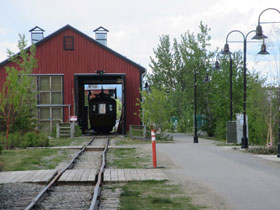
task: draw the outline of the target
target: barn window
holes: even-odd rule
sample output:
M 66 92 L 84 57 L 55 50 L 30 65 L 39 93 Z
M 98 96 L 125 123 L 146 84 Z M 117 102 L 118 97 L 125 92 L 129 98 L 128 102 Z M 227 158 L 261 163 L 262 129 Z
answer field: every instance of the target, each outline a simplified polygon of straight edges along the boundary
M 63 41 L 64 50 L 74 50 L 74 37 L 72 36 L 64 36 Z
M 62 77 L 60 76 L 41 76 L 39 82 L 39 92 L 40 90 L 39 104 L 62 104 Z
M 39 126 L 40 130 L 47 133 L 52 132 L 53 128 L 57 125 L 55 124 L 63 121 L 63 109 L 61 105 L 63 104 L 63 81 L 62 76 L 56 76 L 42 75 L 38 77 L 38 103 L 39 107 L 38 108 Z

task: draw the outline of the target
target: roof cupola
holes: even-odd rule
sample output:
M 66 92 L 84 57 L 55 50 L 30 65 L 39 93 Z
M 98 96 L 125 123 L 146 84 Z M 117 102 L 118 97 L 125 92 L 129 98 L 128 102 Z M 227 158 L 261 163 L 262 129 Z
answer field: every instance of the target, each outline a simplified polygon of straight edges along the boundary
M 95 37 L 96 41 L 97 41 L 102 44 L 106 46 L 107 46 L 107 32 L 108 32 L 110 31 L 105 28 L 101 26 L 99 27 L 92 32 L 95 32 Z

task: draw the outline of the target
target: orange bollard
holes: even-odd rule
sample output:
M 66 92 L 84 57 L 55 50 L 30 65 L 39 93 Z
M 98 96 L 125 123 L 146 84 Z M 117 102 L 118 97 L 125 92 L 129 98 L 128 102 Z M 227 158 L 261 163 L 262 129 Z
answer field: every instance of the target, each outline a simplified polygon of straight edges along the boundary
M 152 128 L 151 133 L 152 145 L 152 149 L 153 163 L 153 168 L 156 168 L 157 167 L 156 152 L 156 139 L 155 130 L 153 129 Z

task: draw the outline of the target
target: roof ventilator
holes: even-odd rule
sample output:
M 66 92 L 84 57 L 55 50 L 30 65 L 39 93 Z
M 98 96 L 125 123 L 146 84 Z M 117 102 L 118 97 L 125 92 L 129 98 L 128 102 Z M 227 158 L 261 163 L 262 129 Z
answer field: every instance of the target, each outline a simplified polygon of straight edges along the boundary
M 106 46 L 107 46 L 107 32 L 108 32 L 110 31 L 105 28 L 101 26 L 99 27 L 92 32 L 95 32 L 95 37 L 96 41 L 97 41 L 102 44 Z
M 44 34 L 43 34 L 45 30 L 44 30 L 41 28 L 37 26 L 28 31 L 31 32 L 31 38 L 32 44 L 34 44 L 43 39 L 44 38 Z

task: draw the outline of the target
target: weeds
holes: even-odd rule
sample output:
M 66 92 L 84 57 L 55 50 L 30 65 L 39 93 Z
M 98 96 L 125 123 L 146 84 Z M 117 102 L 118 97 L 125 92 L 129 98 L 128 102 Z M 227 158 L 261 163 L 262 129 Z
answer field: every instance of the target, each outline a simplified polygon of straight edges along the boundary
M 196 210 L 201 209 L 201 207 L 193 205 L 190 197 L 186 196 L 180 189 L 179 185 L 171 185 L 164 181 L 146 181 L 142 182 L 130 182 L 122 187 L 123 192 L 121 193 L 120 200 L 120 209 L 123 210 L 134 209 L 132 210 L 148 209 L 152 210 L 163 209 L 174 209 L 178 210 L 183 209 Z

